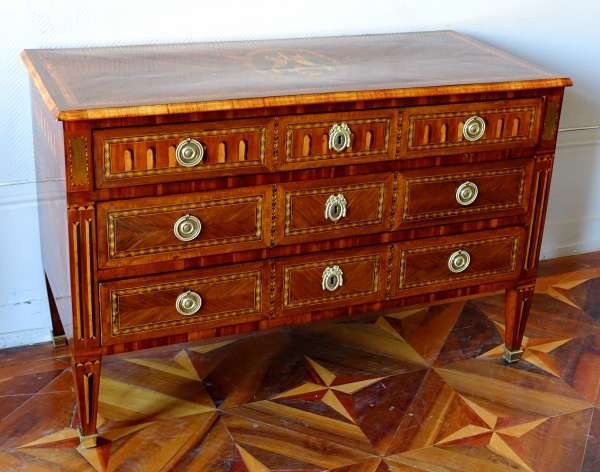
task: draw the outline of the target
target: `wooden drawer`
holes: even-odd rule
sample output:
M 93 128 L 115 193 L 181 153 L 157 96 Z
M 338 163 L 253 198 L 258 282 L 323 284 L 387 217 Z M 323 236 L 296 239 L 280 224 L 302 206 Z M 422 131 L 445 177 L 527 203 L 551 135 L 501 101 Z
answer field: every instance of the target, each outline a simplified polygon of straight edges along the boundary
M 276 244 L 290 244 L 352 236 L 380 232 L 389 230 L 393 184 L 393 173 L 303 182 L 288 183 L 279 185 L 277 191 L 277 208 Z M 342 216 L 337 219 L 336 211 Z M 330 214 L 327 218 L 328 209 Z
M 115 267 L 247 250 L 269 247 L 272 191 L 270 186 L 253 187 L 211 192 L 209 197 L 202 193 L 177 196 L 156 197 L 110 202 L 98 203 L 98 234 L 99 268 Z M 200 232 L 194 239 L 187 241 L 180 240 L 175 233 L 175 224 L 188 214 L 200 221 Z M 188 234 L 183 230 L 183 237 Z
M 392 297 L 401 297 L 415 294 L 441 290 L 453 289 L 477 283 L 481 284 L 516 279 L 520 276 L 522 261 L 523 243 L 525 236 L 525 227 L 512 227 L 433 239 L 398 243 L 394 245 L 393 286 Z M 464 252 L 468 253 L 469 262 L 465 269 L 456 273 L 449 268 L 452 259 L 456 260 L 456 266 L 461 266 L 459 260 L 465 261 Z M 458 250 L 464 253 L 457 254 Z
M 273 119 L 252 119 L 136 127 L 103 129 L 94 132 L 94 147 L 97 188 L 116 187 L 208 178 L 265 172 L 269 172 L 272 167 L 271 163 L 273 127 Z M 178 162 L 176 152 L 177 146 L 188 138 L 198 141 L 202 146 L 204 156 L 197 165 L 185 166 Z
M 269 275 L 266 269 L 268 262 L 262 262 L 215 268 L 112 281 L 99 284 L 102 325 L 102 338 L 105 345 L 176 334 L 259 320 L 268 312 L 269 300 Z M 179 296 L 183 299 L 180 303 L 185 304 L 186 298 L 195 304 L 194 294 L 200 297 L 199 309 L 196 313 L 182 314 L 176 307 Z M 194 293 L 186 295 L 187 290 Z
M 528 213 L 529 197 L 535 159 L 515 160 L 484 163 L 399 172 L 395 216 L 395 229 L 400 229 L 479 219 L 503 217 Z
M 275 265 L 276 277 L 276 286 L 282 288 L 276 291 L 277 302 L 276 315 L 280 316 L 309 313 L 315 311 L 381 300 L 385 298 L 388 261 L 388 245 L 383 245 L 356 249 L 314 254 L 277 260 Z M 324 272 L 336 266 L 341 270 L 342 284 L 333 291 L 323 288 Z
M 416 158 L 420 157 L 453 154 L 474 151 L 485 151 L 521 147 L 535 147 L 539 139 L 543 100 L 539 98 L 525 99 L 417 107 L 411 107 L 403 109 L 402 147 L 401 158 Z M 464 125 L 473 116 L 479 116 L 485 123 L 485 130 L 480 138 L 470 142 L 463 134 Z
M 278 141 L 281 145 L 281 156 L 276 164 L 276 170 L 286 170 L 365 163 L 396 159 L 396 144 L 398 120 L 398 111 L 393 109 L 367 111 L 288 116 L 281 118 L 279 125 L 279 137 Z M 329 148 L 329 140 L 333 125 L 348 124 L 350 135 L 350 146 L 339 152 Z

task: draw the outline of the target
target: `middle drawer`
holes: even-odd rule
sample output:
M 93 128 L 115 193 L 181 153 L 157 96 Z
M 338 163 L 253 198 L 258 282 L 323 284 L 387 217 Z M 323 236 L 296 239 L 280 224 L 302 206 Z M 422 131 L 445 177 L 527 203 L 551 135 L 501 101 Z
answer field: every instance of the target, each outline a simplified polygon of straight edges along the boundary
M 209 198 L 204 194 L 194 194 L 144 198 L 111 202 L 98 203 L 98 264 L 100 269 L 149 263 L 200 256 L 266 248 L 269 244 L 270 227 L 272 207 L 272 195 L 271 186 L 253 187 L 211 192 Z
M 376 233 L 390 230 L 390 226 L 394 175 L 391 173 L 330 179 L 315 181 L 286 183 L 278 185 L 277 194 L 277 222 L 275 236 L 275 244 L 293 244 Z

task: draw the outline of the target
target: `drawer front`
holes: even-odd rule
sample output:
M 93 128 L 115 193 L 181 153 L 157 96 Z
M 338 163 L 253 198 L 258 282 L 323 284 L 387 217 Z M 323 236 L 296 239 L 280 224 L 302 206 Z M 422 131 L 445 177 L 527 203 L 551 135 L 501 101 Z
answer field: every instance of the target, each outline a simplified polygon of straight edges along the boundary
M 401 172 L 398 181 L 398 193 L 395 214 L 401 216 L 395 220 L 395 229 L 430 225 L 486 218 L 496 218 L 527 213 L 531 183 L 535 159 L 523 159 L 512 161 L 505 161 Z
M 276 264 L 276 286 L 281 288 L 278 294 L 278 308 L 275 313 L 280 316 L 302 313 L 381 300 L 385 298 L 388 261 L 388 246 L 375 246 L 369 248 L 323 253 L 278 260 Z
M 399 297 L 436 290 L 452 289 L 464 286 L 516 279 L 520 276 L 523 241 L 526 233 L 524 228 L 516 227 L 460 235 L 429 240 L 395 244 L 394 253 L 394 272 L 396 272 L 393 296 Z
M 380 232 L 389 230 L 393 184 L 393 173 L 364 176 L 285 184 L 279 185 L 277 192 L 278 216 L 276 236 L 276 244 L 291 244 Z
M 416 158 L 421 157 L 503 149 L 518 147 L 535 147 L 539 139 L 543 99 L 539 98 L 528 99 L 418 107 L 405 108 L 403 112 L 402 149 L 401 158 Z M 467 136 L 474 140 L 468 140 Z
M 257 119 L 245 120 L 122 128 L 98 130 L 94 132 L 94 144 L 96 167 L 96 187 L 101 188 L 126 186 L 207 178 L 265 172 L 271 171 L 271 157 L 272 149 L 269 143 L 273 134 L 273 119 Z M 198 144 L 192 143 L 186 147 L 186 139 L 195 140 Z
M 107 282 L 100 284 L 100 299 L 103 330 L 103 341 L 105 345 L 144 339 L 259 320 L 268 312 L 269 279 L 266 262 L 261 262 L 214 269 L 199 270 Z
M 257 187 L 182 196 L 157 197 L 98 203 L 98 230 L 99 268 L 103 268 L 132 265 L 262 248 L 268 247 L 270 231 L 272 191 L 270 186 Z
M 282 156 L 276 164 L 276 170 L 286 170 L 365 163 L 396 159 L 396 145 L 398 121 L 398 111 L 394 109 L 383 110 L 291 116 L 283 117 L 279 124 L 279 143 L 283 143 Z M 330 145 L 330 137 L 333 141 L 334 149 Z M 342 142 L 347 134 L 348 141 Z

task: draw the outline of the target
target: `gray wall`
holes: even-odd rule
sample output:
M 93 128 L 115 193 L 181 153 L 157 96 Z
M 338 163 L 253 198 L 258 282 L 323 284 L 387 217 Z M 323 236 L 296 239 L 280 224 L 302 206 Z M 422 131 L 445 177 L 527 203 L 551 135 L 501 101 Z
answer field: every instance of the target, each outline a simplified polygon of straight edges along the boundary
M 110 0 L 98 1 L 76 0 L 22 0 L 2 3 L 0 11 L 0 347 L 45 341 L 49 339 L 50 320 L 46 303 L 40 256 L 35 197 L 35 181 L 27 74 L 18 55 L 25 48 L 53 48 L 180 42 L 323 36 L 451 29 L 478 39 L 572 78 L 575 86 L 567 91 L 561 129 L 600 126 L 600 3 L 596 0 L 506 0 L 502 1 L 434 0 L 424 2 L 339 0 L 265 1 L 193 1 L 173 0 L 161 2 Z M 560 132 L 547 226 L 542 253 L 543 258 L 600 250 L 600 158 L 600 131 L 593 129 Z

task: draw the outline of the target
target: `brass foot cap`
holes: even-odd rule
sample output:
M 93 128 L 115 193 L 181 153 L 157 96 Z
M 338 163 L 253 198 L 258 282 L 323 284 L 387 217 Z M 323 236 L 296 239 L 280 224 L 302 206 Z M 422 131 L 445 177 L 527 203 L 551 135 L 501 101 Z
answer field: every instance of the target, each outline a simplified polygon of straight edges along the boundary
M 67 338 L 65 334 L 56 336 L 53 331 L 51 331 L 52 341 L 55 348 L 65 346 L 67 345 Z
M 520 360 L 524 350 L 510 351 L 505 347 L 507 346 L 503 346 L 504 352 L 503 358 L 509 363 L 514 363 Z
M 97 443 L 98 433 L 92 434 L 93 435 L 84 436 L 80 428 L 77 429 L 77 430 L 81 443 L 82 447 L 87 449 L 96 447 Z

